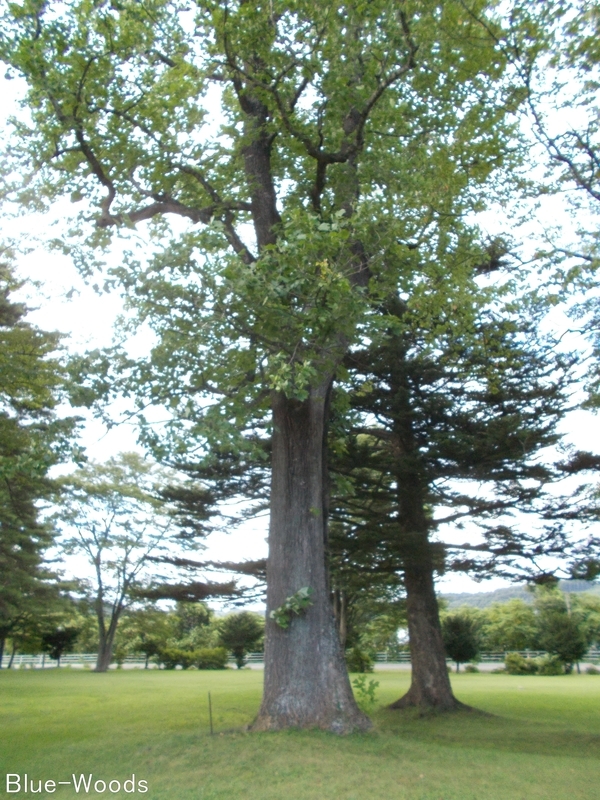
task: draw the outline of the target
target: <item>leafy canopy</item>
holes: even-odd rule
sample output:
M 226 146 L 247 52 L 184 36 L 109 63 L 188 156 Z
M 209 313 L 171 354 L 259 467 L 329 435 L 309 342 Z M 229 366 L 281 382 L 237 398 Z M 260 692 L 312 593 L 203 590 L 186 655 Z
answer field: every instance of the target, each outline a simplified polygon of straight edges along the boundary
M 481 256 L 477 230 L 460 229 L 459 219 L 485 205 L 491 191 L 503 193 L 499 170 L 511 166 L 516 149 L 509 147 L 515 98 L 504 75 L 506 60 L 498 43 L 501 28 L 486 3 L 391 2 L 354 0 L 322 6 L 302 0 L 279 0 L 260 4 L 154 0 L 102 3 L 79 0 L 50 4 L 29 0 L 8 5 L 1 20 L 0 58 L 27 81 L 30 119 L 16 122 L 9 171 L 31 174 L 27 189 L 15 184 L 15 197 L 34 208 L 66 195 L 83 208 L 61 243 L 87 272 L 94 268 L 93 250 L 107 248 L 112 232 L 121 233 L 131 250 L 104 274 L 125 289 L 135 325 L 148 323 L 157 339 L 149 358 L 132 362 L 122 353 L 88 358 L 97 375 L 83 401 L 111 391 L 134 393 L 141 409 L 150 404 L 166 405 L 173 415 L 166 441 L 147 427 L 147 438 L 160 454 L 185 452 L 203 442 L 240 441 L 240 430 L 264 423 L 269 389 L 277 389 L 300 399 L 336 366 L 349 342 L 377 334 L 380 319 L 369 310 L 393 289 L 412 295 L 423 313 L 461 303 L 465 262 Z M 136 255 L 131 226 L 151 221 L 142 234 L 153 239 L 154 257 Z M 167 225 L 175 215 L 186 224 Z

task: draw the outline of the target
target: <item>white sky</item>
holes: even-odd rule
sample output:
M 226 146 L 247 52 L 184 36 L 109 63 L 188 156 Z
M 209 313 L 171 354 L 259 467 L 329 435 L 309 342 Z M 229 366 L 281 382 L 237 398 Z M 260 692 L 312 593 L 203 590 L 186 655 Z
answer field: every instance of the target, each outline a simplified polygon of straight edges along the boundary
M 38 248 L 18 260 L 18 272 L 21 277 L 40 283 L 39 289 L 29 285 L 24 292 L 32 309 L 30 320 L 44 330 L 58 330 L 67 335 L 66 346 L 72 351 L 108 346 L 111 342 L 113 324 L 122 309 L 118 293 L 99 295 L 83 281 L 67 257 Z M 238 560 L 259 558 L 266 555 L 267 520 L 263 519 L 246 525 L 237 532 L 216 534 L 208 541 L 208 549 L 198 557 L 217 560 Z M 98 421 L 89 419 L 81 440 L 90 458 L 102 461 L 120 451 L 137 449 L 135 425 L 122 425 L 109 431 Z M 570 443 L 578 448 L 600 452 L 600 429 L 597 418 L 588 412 L 578 411 L 572 413 L 562 426 Z M 46 218 L 36 215 L 0 222 L 0 235 L 28 242 L 33 235 L 42 238 L 50 229 L 53 214 Z M 479 584 L 462 575 L 450 574 L 439 581 L 438 588 L 444 592 L 487 591 L 509 584 L 501 579 L 493 579 Z M 4 119 L 16 110 L 19 82 L 3 80 L 0 86 L 2 93 L 2 107 L 0 111 L 0 130 Z M 456 538 L 462 542 L 468 537 L 464 531 Z M 557 325 L 568 325 L 566 321 L 558 319 Z M 61 209 L 58 205 L 55 216 L 60 217 Z M 143 340 L 137 343 L 143 349 Z

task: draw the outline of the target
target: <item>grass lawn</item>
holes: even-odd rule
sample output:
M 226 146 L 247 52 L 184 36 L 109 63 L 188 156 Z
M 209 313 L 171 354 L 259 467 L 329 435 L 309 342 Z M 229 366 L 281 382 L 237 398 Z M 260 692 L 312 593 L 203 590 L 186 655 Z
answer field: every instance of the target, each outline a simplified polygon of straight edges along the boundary
M 0 786 L 3 797 L 31 797 L 30 792 L 5 794 L 5 773 L 17 773 L 37 780 L 71 780 L 71 773 L 93 773 L 93 780 L 145 779 L 150 787 L 146 795 L 104 792 L 103 797 L 145 797 L 154 800 L 380 800 L 384 798 L 415 800 L 593 800 L 600 797 L 600 676 L 525 677 L 480 674 L 452 676 L 458 698 L 491 715 L 462 713 L 421 719 L 407 712 L 390 712 L 383 707 L 407 689 L 408 673 L 376 672 L 375 679 L 380 681 L 372 733 L 341 738 L 321 732 L 247 733 L 243 730 L 258 709 L 263 674 L 257 671 L 183 672 L 124 670 L 102 675 L 67 669 L 41 671 L 1 671 L 0 678 Z M 212 695 L 215 736 L 208 735 L 207 691 Z M 71 786 L 64 786 L 48 797 L 69 798 L 78 796 Z

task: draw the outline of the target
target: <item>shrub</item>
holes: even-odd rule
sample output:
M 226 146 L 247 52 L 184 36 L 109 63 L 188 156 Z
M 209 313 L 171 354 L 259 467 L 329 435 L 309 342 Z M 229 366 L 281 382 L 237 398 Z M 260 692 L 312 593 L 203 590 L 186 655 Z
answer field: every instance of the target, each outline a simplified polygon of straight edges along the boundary
M 348 671 L 355 673 L 368 673 L 373 672 L 374 666 L 374 659 L 365 651 L 356 646 L 347 652 L 346 653 L 346 660 Z
M 225 669 L 227 665 L 227 659 L 228 655 L 227 650 L 223 647 L 215 648 L 203 648 L 195 652 L 195 664 L 199 670 L 206 670 Z
M 559 675 L 564 674 L 565 670 L 563 661 L 557 655 L 550 655 L 537 659 L 538 665 L 538 671 L 540 675 Z
M 357 701 L 364 711 L 370 708 L 376 703 L 376 690 L 379 685 L 379 682 L 371 679 L 368 683 L 365 675 L 362 675 L 354 680 L 352 684 Z
M 165 669 L 175 669 L 178 665 L 185 669 L 189 668 L 196 662 L 199 651 L 193 651 L 175 647 L 165 647 L 160 650 L 158 657 L 159 661 L 164 665 Z
M 505 669 L 508 674 L 517 675 L 536 674 L 538 671 L 538 664 L 535 659 L 526 658 L 515 652 L 511 652 L 506 655 L 505 660 Z
M 475 673 L 479 673 L 480 671 L 476 665 L 472 664 L 467 664 L 464 671 L 467 673 L 471 673 L 471 674 Z
M 596 667 L 594 666 L 589 666 L 585 669 L 586 673 L 592 675 L 596 675 L 600 674 L 600 670 Z

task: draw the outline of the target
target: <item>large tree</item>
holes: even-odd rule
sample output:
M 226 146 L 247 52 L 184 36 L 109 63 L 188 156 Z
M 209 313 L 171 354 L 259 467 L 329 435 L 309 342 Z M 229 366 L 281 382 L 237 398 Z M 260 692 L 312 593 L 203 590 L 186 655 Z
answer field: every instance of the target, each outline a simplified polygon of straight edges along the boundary
M 401 281 L 403 270 L 420 270 L 409 254 L 419 249 L 421 264 L 457 247 L 452 225 L 460 216 L 482 207 L 492 188 L 489 177 L 507 161 L 507 119 L 518 100 L 503 77 L 505 60 L 497 43 L 499 23 L 491 17 L 494 3 L 358 1 L 321 5 L 303 0 L 277 0 L 267 3 L 150 0 L 101 3 L 77 0 L 50 6 L 39 0 L 10 5 L 3 16 L 1 57 L 28 82 L 31 121 L 20 122 L 11 154 L 34 166 L 32 181 L 20 199 L 63 196 L 97 207 L 95 231 L 84 213 L 80 222 L 86 248 L 107 243 L 110 234 L 150 219 L 165 246 L 148 265 L 126 257 L 111 275 L 125 286 L 141 320 L 150 322 L 158 340 L 149 359 L 132 365 L 123 360 L 123 380 L 141 403 L 168 404 L 174 416 L 169 443 L 149 434 L 157 453 L 179 454 L 227 439 L 240 448 L 248 426 L 272 426 L 272 467 L 267 604 L 271 613 L 303 588 L 311 588 L 311 604 L 284 629 L 269 617 L 266 641 L 265 691 L 256 729 L 315 726 L 341 732 L 369 726 L 352 695 L 332 617 L 325 562 L 327 504 L 325 447 L 329 402 L 334 377 L 351 342 L 370 332 L 370 306 Z M 421 281 L 441 297 L 460 292 L 461 259 L 442 278 L 435 266 L 422 272 Z M 172 214 L 190 223 L 180 236 L 164 222 Z M 473 242 L 462 243 L 463 262 L 476 256 Z M 116 367 L 115 357 L 99 361 L 108 369 Z M 388 258 L 399 250 L 406 258 Z
M 7 264 L 0 264 L 0 617 L 0 665 L 6 637 L 22 628 L 53 600 L 58 598 L 53 575 L 44 560 L 45 551 L 52 545 L 54 533 L 50 525 L 42 520 L 40 502 L 50 499 L 54 486 L 48 475 L 50 468 L 71 455 L 71 437 L 75 423 L 74 418 L 60 419 L 55 409 L 65 394 L 66 370 L 58 355 L 60 334 L 41 331 L 26 320 L 28 308 L 22 303 L 16 302 L 11 295 L 21 287 Z
M 393 707 L 412 705 L 451 708 L 456 705 L 447 676 L 433 577 L 453 567 L 480 577 L 496 572 L 514 577 L 536 577 L 544 557 L 563 553 L 565 540 L 528 521 L 528 531 L 509 517 L 515 510 L 543 517 L 542 493 L 546 484 L 558 475 L 556 469 L 540 460 L 540 452 L 557 442 L 556 425 L 569 406 L 566 396 L 570 359 L 555 353 L 553 339 L 541 339 L 534 324 L 498 309 L 498 298 L 488 304 L 489 296 L 472 286 L 472 314 L 443 325 L 433 318 L 435 334 L 399 299 L 390 307 L 388 335 L 374 347 L 353 350 L 346 359 L 354 392 L 349 396 L 354 418 L 340 430 L 331 465 L 339 477 L 340 491 L 333 492 L 331 514 L 340 524 L 330 545 L 333 552 L 345 545 L 350 561 L 374 573 L 403 575 L 413 669 L 411 688 Z M 460 525 L 472 518 L 482 527 L 483 539 L 472 544 L 444 543 L 437 531 Z
M 453 567 L 481 577 L 496 573 L 515 578 L 537 578 L 545 559 L 559 553 L 564 565 L 566 539 L 543 528 L 545 485 L 562 474 L 540 453 L 557 441 L 556 425 L 566 411 L 571 357 L 556 352 L 554 338 L 539 334 L 534 303 L 522 315 L 501 307 L 499 288 L 486 290 L 477 285 L 480 273 L 498 260 L 497 256 L 473 270 L 472 282 L 463 284 L 463 294 L 472 300 L 450 321 L 428 313 L 426 318 L 400 298 L 386 307 L 387 332 L 369 347 L 353 348 L 346 358 L 345 393 L 339 387 L 334 396 L 335 413 L 330 428 L 330 523 L 327 552 L 334 611 L 342 645 L 355 612 L 366 600 L 389 599 L 403 587 L 406 594 L 413 671 L 410 691 L 394 706 L 457 707 L 449 682 L 434 589 L 434 575 Z M 203 534 L 222 503 L 241 498 L 252 500 L 234 522 L 261 511 L 268 484 L 268 469 L 263 460 L 215 453 L 211 464 L 187 467 L 192 482 L 168 493 L 179 509 L 181 524 Z M 465 520 L 474 520 L 485 534 L 482 540 L 469 545 L 435 541 L 437 530 L 464 524 Z M 259 573 L 260 564 L 228 564 L 222 568 Z M 519 525 L 512 513 L 529 513 L 528 521 Z M 190 567 L 208 566 L 187 561 Z

